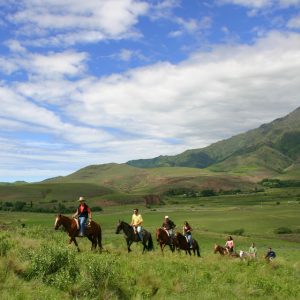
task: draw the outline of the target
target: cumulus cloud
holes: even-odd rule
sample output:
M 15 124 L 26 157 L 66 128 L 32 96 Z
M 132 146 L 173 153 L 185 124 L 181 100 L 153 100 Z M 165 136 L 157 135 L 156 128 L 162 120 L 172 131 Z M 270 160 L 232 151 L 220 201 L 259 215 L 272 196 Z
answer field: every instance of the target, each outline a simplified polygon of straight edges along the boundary
M 300 4 L 300 0 L 219 0 L 217 1 L 221 4 L 233 4 L 255 9 L 259 9 L 273 6 L 286 7 L 295 6 L 299 6 Z
M 56 45 L 60 44 L 71 45 L 80 42 L 95 42 L 104 39 L 117 39 L 129 35 L 134 31 L 134 26 L 137 22 L 139 17 L 146 14 L 149 6 L 146 1 L 128 0 L 100 0 L 78 1 L 68 0 L 64 1 L 50 0 L 41 1 L 35 0 L 19 0 L 16 5 L 17 10 L 10 13 L 5 20 L 15 24 L 19 27 L 18 31 L 19 35 L 28 36 L 27 44 L 43 46 L 47 44 L 47 37 L 49 37 L 48 44 Z M 7 5 L 12 5 L 8 2 Z
M 297 16 L 296 16 L 290 19 L 287 24 L 287 27 L 293 29 L 299 29 L 300 27 L 300 15 L 299 15 Z
M 252 46 L 229 46 L 217 47 L 210 53 L 199 53 L 194 55 L 188 60 L 178 65 L 167 63 L 160 63 L 150 66 L 133 70 L 122 75 L 113 75 L 95 82 L 90 86 L 86 86 L 81 95 L 77 94 L 77 102 L 66 106 L 66 111 L 69 115 L 74 117 L 81 111 L 78 117 L 83 124 L 119 128 L 131 134 L 144 135 L 156 139 L 177 138 L 187 145 L 192 140 L 198 142 L 199 147 L 205 145 L 201 143 L 201 138 L 214 136 L 216 140 L 227 137 L 240 131 L 246 130 L 259 125 L 263 117 L 265 121 L 269 121 L 276 116 L 283 110 L 287 112 L 298 105 L 298 70 L 300 66 L 300 59 L 299 55 L 300 39 L 298 35 L 294 34 L 285 35 L 274 32 L 267 37 L 259 40 Z
M 7 39 L 2 42 L 7 47 L 0 58 L 0 72 L 6 76 L 0 82 L 0 155 L 1 169 L 5 176 L 36 178 L 64 175 L 90 164 L 113 162 L 121 163 L 131 159 L 177 154 L 187 149 L 204 147 L 214 142 L 253 128 L 288 113 L 299 105 L 300 67 L 300 34 L 293 33 L 268 32 L 256 22 L 259 39 L 250 44 L 238 44 L 242 39 L 236 29 L 225 23 L 216 25 L 210 14 L 200 10 L 197 15 L 178 14 L 185 2 L 177 0 L 148 1 L 144 0 L 91 0 L 83 2 L 70 0 L 63 1 L 53 0 L 0 0 L 2 27 L 8 29 Z M 179 63 L 161 61 L 151 64 L 145 53 L 159 51 L 154 47 L 148 52 L 142 50 L 154 40 L 164 42 L 165 49 L 171 46 L 170 52 L 179 50 L 172 47 L 180 41 L 197 40 L 212 30 L 215 24 L 224 34 L 225 45 L 209 45 L 209 51 L 194 50 L 192 55 Z M 300 6 L 300 0 L 215 0 L 213 4 L 230 4 L 242 6 L 251 12 L 276 11 L 281 8 Z M 96 56 L 110 58 L 109 63 L 136 67 L 120 73 L 110 73 L 105 76 L 90 64 Z M 142 31 L 150 18 L 154 26 L 165 26 L 163 34 L 173 38 L 182 37 L 176 41 L 167 39 L 155 32 L 155 37 L 149 33 L 152 29 Z M 296 14 L 287 24 L 287 28 L 299 29 L 299 19 Z M 271 14 L 271 25 L 286 22 L 285 18 Z M 145 67 L 137 67 L 141 61 L 148 62 Z M 138 24 L 143 15 L 149 18 Z M 122 45 L 120 39 L 131 39 Z M 95 47 L 90 47 L 89 43 L 100 43 Z M 137 40 L 147 34 L 145 41 Z M 112 51 L 102 53 L 104 48 Z M 182 48 L 191 46 L 181 44 Z

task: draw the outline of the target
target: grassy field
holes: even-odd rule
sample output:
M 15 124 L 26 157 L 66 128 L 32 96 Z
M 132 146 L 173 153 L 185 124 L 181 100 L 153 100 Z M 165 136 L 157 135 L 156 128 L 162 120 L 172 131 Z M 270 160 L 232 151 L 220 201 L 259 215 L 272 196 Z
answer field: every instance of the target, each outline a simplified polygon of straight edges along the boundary
M 51 214 L 4 212 L 0 213 L 0 282 L 1 299 L 190 299 L 215 299 L 220 297 L 227 299 L 299 299 L 300 293 L 299 283 L 300 275 L 300 225 L 299 221 L 300 203 L 300 188 L 292 189 L 273 189 L 263 193 L 244 195 L 235 195 L 204 198 L 168 198 L 165 205 L 153 207 L 140 207 L 145 223 L 145 228 L 151 232 L 154 238 L 155 229 L 159 227 L 167 213 L 180 231 L 184 221 L 188 220 L 193 228 L 193 235 L 200 244 L 202 258 L 189 257 L 182 253 L 172 253 L 167 248 L 163 256 L 155 243 L 155 251 L 141 255 L 142 246 L 138 244 L 132 245 L 132 251 L 128 256 L 123 236 L 115 234 L 116 223 L 120 219 L 130 222 L 133 205 L 111 206 L 98 213 L 94 213 L 94 220 L 100 223 L 103 229 L 103 245 L 105 250 L 102 254 L 90 252 L 90 245 L 87 239 L 80 239 L 79 244 L 82 252 L 78 254 L 73 245 L 67 246 L 68 238 L 66 232 L 53 230 L 55 215 Z M 224 245 L 227 234 L 242 231 L 242 235 L 233 235 L 237 250 L 247 250 L 252 242 L 256 242 L 259 252 L 257 261 L 245 262 L 235 259 L 225 258 L 213 253 L 213 247 L 215 243 Z M 263 258 L 268 246 L 272 246 L 277 254 L 276 260 L 268 265 Z M 278 227 L 291 230 L 291 234 L 276 234 Z M 27 225 L 23 229 L 21 223 Z

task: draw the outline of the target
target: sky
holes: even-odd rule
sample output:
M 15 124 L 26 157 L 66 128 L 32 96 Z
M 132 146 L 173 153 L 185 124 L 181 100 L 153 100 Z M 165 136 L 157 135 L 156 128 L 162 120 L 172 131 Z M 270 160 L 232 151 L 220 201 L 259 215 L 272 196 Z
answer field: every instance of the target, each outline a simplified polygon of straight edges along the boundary
M 201 148 L 221 140 L 257 127 L 289 113 L 300 106 L 300 0 L 84 0 L 0 0 L 0 181 L 11 182 L 21 180 L 33 182 L 57 176 L 64 176 L 90 164 L 123 163 L 135 159 L 178 154 L 188 149 Z

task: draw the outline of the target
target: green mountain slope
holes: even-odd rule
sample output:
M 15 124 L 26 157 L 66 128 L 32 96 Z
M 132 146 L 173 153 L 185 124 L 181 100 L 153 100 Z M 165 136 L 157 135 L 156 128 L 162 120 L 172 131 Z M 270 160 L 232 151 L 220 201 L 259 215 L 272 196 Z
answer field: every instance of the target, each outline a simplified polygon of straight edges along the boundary
M 231 164 L 237 169 L 250 163 L 249 167 L 261 168 L 272 171 L 281 172 L 300 157 L 300 107 L 282 119 L 277 119 L 268 124 L 263 124 L 258 128 L 247 132 L 213 144 L 205 148 L 188 150 L 180 154 L 173 156 L 162 156 L 151 159 L 146 159 L 134 160 L 127 162 L 128 165 L 143 168 L 166 166 L 183 166 L 201 168 L 217 165 L 209 169 L 214 170 L 222 170 L 226 171 L 231 170 Z M 266 158 L 269 151 L 272 159 Z M 264 162 L 263 157 L 269 161 L 270 162 Z

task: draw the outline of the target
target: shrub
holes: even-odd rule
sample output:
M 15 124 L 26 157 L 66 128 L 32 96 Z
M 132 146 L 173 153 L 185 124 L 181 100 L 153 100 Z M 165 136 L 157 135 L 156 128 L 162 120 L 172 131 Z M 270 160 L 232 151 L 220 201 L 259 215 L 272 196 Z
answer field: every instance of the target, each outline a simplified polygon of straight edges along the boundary
M 9 250 L 12 246 L 12 245 L 9 240 L 9 236 L 6 234 L 0 233 L 0 256 L 6 256 Z
M 30 257 L 31 262 L 29 268 L 26 270 L 25 275 L 27 279 L 31 279 L 35 277 L 38 277 L 42 279 L 42 281 L 50 285 L 53 285 L 61 289 L 66 289 L 68 285 L 74 283 L 78 274 L 79 270 L 78 265 L 75 261 L 75 252 L 63 247 L 58 246 L 46 245 L 42 245 L 41 249 L 35 250 L 31 250 Z
M 228 234 L 233 235 L 242 236 L 244 234 L 245 230 L 242 228 L 238 229 L 237 229 L 230 232 L 228 232 Z
M 94 212 L 98 212 L 103 210 L 102 207 L 98 206 L 94 206 L 96 207 L 91 207 L 91 210 Z
M 206 189 L 201 191 L 201 196 L 205 197 L 216 196 L 216 192 L 212 189 Z
M 292 230 L 290 228 L 284 227 L 280 227 L 276 229 L 273 231 L 277 234 L 288 234 L 292 233 Z
M 79 291 L 84 296 L 89 298 L 97 296 L 101 299 L 105 299 L 104 294 L 116 294 L 121 299 L 127 299 L 126 295 L 122 289 L 121 290 L 120 283 L 123 281 L 120 274 L 120 266 L 119 259 L 117 256 L 110 254 L 102 254 L 101 256 L 93 254 L 89 254 L 81 258 L 82 262 L 78 263 L 84 267 L 81 271 L 81 277 Z

